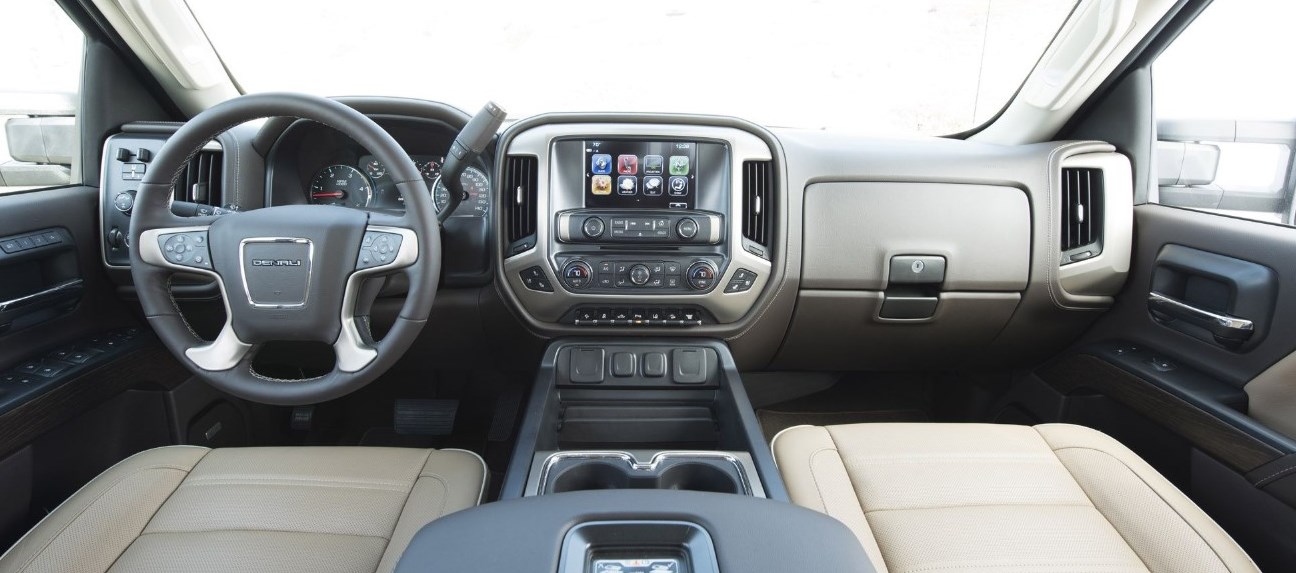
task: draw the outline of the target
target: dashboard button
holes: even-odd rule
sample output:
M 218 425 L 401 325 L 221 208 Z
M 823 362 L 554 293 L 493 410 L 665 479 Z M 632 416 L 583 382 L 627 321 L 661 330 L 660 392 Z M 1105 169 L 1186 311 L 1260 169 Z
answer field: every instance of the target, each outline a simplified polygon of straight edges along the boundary
M 569 263 L 564 267 L 563 274 L 563 280 L 566 285 L 574 289 L 580 289 L 589 286 L 593 280 L 594 275 L 592 267 L 588 263 L 578 260 Z
M 637 264 L 629 268 L 629 277 L 631 282 L 638 286 L 643 286 L 647 284 L 652 277 L 650 269 L 645 265 L 641 264 Z
M 584 220 L 582 227 L 582 231 L 585 236 L 592 239 L 600 237 L 604 234 L 606 227 L 604 221 L 598 217 L 590 217 Z
M 717 275 L 714 265 L 707 261 L 697 261 L 690 266 L 686 274 L 686 279 L 690 287 L 696 290 L 706 290 L 711 288 Z
M 682 218 L 676 226 L 676 232 L 678 236 L 686 240 L 695 238 L 699 230 L 698 222 L 691 218 Z

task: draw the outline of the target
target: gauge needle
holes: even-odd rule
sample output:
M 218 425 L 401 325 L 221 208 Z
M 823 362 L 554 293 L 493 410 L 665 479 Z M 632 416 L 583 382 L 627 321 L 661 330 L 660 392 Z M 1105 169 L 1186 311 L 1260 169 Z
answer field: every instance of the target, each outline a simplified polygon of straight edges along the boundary
M 339 198 L 343 197 L 344 193 L 339 191 L 335 192 L 320 192 L 312 193 L 312 198 L 316 199 L 325 198 Z

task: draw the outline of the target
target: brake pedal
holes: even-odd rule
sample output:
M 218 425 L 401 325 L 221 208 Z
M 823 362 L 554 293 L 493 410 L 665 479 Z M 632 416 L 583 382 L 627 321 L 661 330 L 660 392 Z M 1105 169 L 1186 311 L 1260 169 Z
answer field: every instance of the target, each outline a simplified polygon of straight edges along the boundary
M 447 436 L 452 433 L 459 404 L 459 400 L 405 399 L 397 399 L 394 408 L 394 430 L 397 435 Z

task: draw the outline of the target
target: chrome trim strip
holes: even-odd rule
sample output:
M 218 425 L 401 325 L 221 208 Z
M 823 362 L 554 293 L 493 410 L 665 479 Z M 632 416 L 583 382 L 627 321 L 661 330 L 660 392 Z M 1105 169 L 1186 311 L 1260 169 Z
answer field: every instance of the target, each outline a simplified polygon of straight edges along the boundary
M 382 232 L 402 235 L 401 244 L 392 261 L 381 265 L 356 271 L 349 276 L 345 287 L 341 312 L 341 328 L 338 339 L 333 345 L 335 353 L 337 369 L 343 372 L 356 372 L 364 368 L 376 358 L 377 350 L 364 342 L 355 323 L 355 300 L 363 278 L 367 276 L 410 266 L 419 259 L 419 244 L 418 237 L 414 231 L 406 228 L 370 225 L 366 228 L 366 232 Z
M 1244 340 L 1250 337 L 1254 331 L 1254 322 L 1250 320 L 1221 314 L 1202 309 L 1152 290 L 1148 295 L 1148 305 L 1153 310 L 1167 314 L 1174 319 L 1181 319 L 1206 329 L 1216 336 L 1233 339 Z
M 254 308 L 273 309 L 303 308 L 309 300 L 310 286 L 314 270 L 314 243 L 309 239 L 293 237 L 253 237 L 242 239 L 239 244 L 239 270 L 241 280 L 248 303 Z M 302 302 L 289 304 L 278 304 L 258 303 L 252 299 L 247 279 L 247 271 L 245 263 L 245 246 L 252 243 L 288 243 L 305 244 L 309 247 L 307 257 L 310 264 Z
M 178 233 L 209 231 L 210 226 L 190 226 L 147 230 L 142 233 L 139 246 L 141 259 L 149 264 L 182 272 L 208 276 L 214 279 L 221 293 L 227 318 L 225 324 L 215 340 L 209 344 L 191 347 L 185 350 L 185 356 L 201 369 L 211 371 L 222 371 L 235 367 L 251 349 L 251 345 L 240 340 L 232 328 L 232 313 L 229 304 L 229 297 L 222 277 L 214 271 L 178 265 L 166 260 L 161 250 L 158 239 L 160 235 Z

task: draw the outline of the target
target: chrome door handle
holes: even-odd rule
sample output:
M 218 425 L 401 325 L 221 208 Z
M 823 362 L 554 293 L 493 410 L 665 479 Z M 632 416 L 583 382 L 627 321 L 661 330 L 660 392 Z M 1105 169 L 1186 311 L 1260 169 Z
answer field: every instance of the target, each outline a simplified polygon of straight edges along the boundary
M 0 301 L 0 330 L 4 329 L 12 323 L 18 317 L 51 307 L 73 303 L 80 298 L 84 288 L 82 279 L 71 279 L 40 291 L 6 301 Z
M 1237 346 L 1249 340 L 1254 333 L 1254 324 L 1252 320 L 1227 315 L 1205 310 L 1157 292 L 1150 292 L 1148 296 L 1148 307 L 1157 321 L 1181 320 L 1207 330 L 1213 335 L 1217 342 L 1227 346 Z

